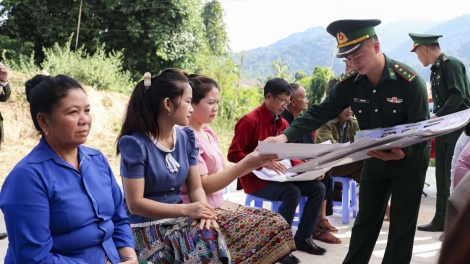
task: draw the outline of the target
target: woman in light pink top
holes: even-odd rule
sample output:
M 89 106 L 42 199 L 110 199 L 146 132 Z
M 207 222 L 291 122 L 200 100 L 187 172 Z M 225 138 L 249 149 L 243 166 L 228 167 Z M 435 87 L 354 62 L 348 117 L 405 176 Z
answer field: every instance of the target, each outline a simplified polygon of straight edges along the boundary
M 452 183 L 454 189 L 463 178 L 470 170 L 470 141 L 463 149 L 460 153 L 457 159 L 454 170 L 454 177 Z
M 220 148 L 217 136 L 212 129 L 204 124 L 210 124 L 214 119 L 218 110 L 219 96 L 219 87 L 215 80 L 202 75 L 189 75 L 190 84 L 193 90 L 192 104 L 194 111 L 191 117 L 189 126 L 194 130 L 199 147 L 198 164 L 202 184 L 207 196 L 208 203 L 215 207 L 218 218 L 217 220 L 221 233 L 225 235 L 226 240 L 231 256 L 232 262 L 241 263 L 299 263 L 298 259 L 290 253 L 295 250 L 295 245 L 290 227 L 281 215 L 269 210 L 248 207 L 224 200 L 221 190 L 238 178 L 257 168 L 262 167 L 267 161 L 277 157 L 272 155 L 260 155 L 256 152 L 251 153 L 238 163 L 230 163 L 226 162 Z M 184 185 L 181 190 L 181 196 L 185 204 L 190 202 Z

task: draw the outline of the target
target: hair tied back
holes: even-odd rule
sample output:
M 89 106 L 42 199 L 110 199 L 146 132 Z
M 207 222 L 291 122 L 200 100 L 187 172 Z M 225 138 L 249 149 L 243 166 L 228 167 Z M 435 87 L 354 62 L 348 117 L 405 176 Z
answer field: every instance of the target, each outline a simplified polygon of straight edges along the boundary
M 150 72 L 146 72 L 145 74 L 144 72 L 144 86 L 146 89 L 147 91 L 148 89 L 151 85 L 151 74 Z

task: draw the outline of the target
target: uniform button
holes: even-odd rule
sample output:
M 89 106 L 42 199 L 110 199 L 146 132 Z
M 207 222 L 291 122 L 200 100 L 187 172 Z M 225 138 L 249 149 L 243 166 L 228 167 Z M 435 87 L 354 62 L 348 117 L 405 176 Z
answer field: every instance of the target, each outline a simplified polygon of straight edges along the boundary
M 167 197 L 166 193 L 164 196 L 165 197 Z
M 376 93 L 376 90 L 374 88 L 373 93 Z
M 362 110 L 359 110 L 358 113 L 362 113 Z
M 175 188 L 171 188 L 171 191 L 175 190 L 173 189 Z
M 378 112 L 378 109 L 375 109 L 375 112 Z
M 440 108 L 439 104 L 438 107 L 439 108 Z
M 396 113 L 396 110 L 393 110 L 393 113 Z

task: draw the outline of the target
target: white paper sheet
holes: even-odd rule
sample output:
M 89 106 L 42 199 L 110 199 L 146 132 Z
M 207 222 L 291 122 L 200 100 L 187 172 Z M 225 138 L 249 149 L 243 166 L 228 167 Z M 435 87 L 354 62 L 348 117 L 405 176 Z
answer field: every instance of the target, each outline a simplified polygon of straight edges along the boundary
M 275 143 L 259 142 L 259 153 L 266 154 L 276 154 L 281 158 L 300 158 L 308 161 L 302 164 L 286 169 L 290 173 L 316 171 L 342 165 L 369 158 L 367 152 L 374 150 L 389 150 L 393 148 L 403 148 L 442 135 L 452 132 L 464 126 L 469 122 L 470 116 L 470 109 L 449 115 L 412 124 L 406 124 L 388 128 L 384 128 L 361 131 L 356 134 L 358 140 L 350 144 L 311 144 Z
M 281 182 L 298 181 L 304 181 L 313 180 L 319 177 L 327 172 L 330 168 L 321 169 L 312 171 L 309 171 L 305 173 L 289 172 L 285 174 L 278 174 L 274 171 L 263 167 L 261 170 L 254 170 L 253 173 L 259 178 L 264 180 Z M 291 161 L 286 159 L 280 161 L 287 169 L 292 168 Z

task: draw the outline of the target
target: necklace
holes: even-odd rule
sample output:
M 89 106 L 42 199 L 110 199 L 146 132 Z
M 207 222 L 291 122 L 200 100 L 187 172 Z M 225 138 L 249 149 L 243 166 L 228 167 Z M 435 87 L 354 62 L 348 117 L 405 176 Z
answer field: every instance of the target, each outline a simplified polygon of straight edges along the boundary
M 174 141 L 173 148 L 171 149 L 166 148 L 166 147 L 161 144 L 154 138 L 150 136 L 150 138 L 156 147 L 162 151 L 167 153 L 165 157 L 165 163 L 167 168 L 171 173 L 175 173 L 178 172 L 180 165 L 174 158 L 171 154 L 175 149 L 177 137 L 176 136 L 176 128 L 173 128 L 172 136 Z

